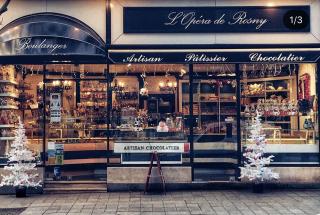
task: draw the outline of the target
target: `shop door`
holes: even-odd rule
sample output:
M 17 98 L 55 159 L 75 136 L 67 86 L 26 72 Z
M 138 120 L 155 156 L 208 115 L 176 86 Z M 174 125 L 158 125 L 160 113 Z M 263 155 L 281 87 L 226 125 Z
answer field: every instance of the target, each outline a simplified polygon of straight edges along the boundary
M 194 65 L 193 82 L 193 114 L 195 121 L 193 132 L 194 160 L 193 167 L 194 181 L 232 181 L 236 179 L 237 169 L 237 144 L 238 140 L 237 135 L 237 101 L 237 82 L 235 70 L 235 66 L 231 65 Z
M 77 181 L 82 180 L 84 181 L 93 180 L 106 181 L 107 145 L 107 84 L 106 80 L 102 80 L 86 78 L 83 80 L 80 75 L 75 77 L 64 74 L 55 76 L 51 75 L 45 79 L 45 84 L 46 118 L 46 133 L 45 133 L 47 157 L 46 164 L 46 180 Z

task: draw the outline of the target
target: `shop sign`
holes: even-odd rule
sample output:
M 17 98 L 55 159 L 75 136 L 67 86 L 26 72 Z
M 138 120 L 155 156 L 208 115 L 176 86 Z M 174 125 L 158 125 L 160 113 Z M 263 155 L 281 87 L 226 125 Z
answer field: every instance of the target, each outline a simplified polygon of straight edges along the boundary
M 65 44 L 52 43 L 52 41 L 49 41 L 45 38 L 40 41 L 36 40 L 31 39 L 33 38 L 23 38 L 19 40 L 18 40 L 16 48 L 15 48 L 18 53 L 22 52 L 22 53 L 26 52 L 30 50 L 31 52 L 36 52 L 38 51 L 31 51 L 33 50 L 42 50 L 40 49 L 46 50 L 47 53 L 52 54 L 57 51 L 67 49 L 67 45 Z
M 311 62 L 315 62 L 319 59 L 320 53 L 319 51 L 304 51 L 306 52 L 298 51 L 294 51 L 290 52 L 286 51 L 280 52 L 234 52 L 230 51 L 222 52 L 172 52 L 168 51 L 154 52 L 114 52 L 110 51 L 109 54 L 109 59 L 114 63 L 150 63 L 148 64 L 157 63 L 239 63 L 243 62 L 248 63 L 294 63 Z
M 189 150 L 189 143 L 183 143 L 179 142 L 175 143 L 171 142 L 157 143 L 151 142 L 153 143 L 147 142 L 129 142 L 131 143 L 125 142 L 116 142 L 114 145 L 114 152 L 117 153 L 150 153 L 154 152 L 165 153 L 187 153 Z
M 270 32 L 310 32 L 310 6 L 285 6 L 275 7 L 253 6 L 247 7 L 124 7 L 123 19 L 124 21 L 124 33 L 247 33 Z

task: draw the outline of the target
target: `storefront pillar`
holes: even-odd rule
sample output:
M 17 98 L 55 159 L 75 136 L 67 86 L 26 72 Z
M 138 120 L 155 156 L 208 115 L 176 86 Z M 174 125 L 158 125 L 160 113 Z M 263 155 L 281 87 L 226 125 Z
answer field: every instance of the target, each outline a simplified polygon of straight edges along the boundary
M 108 62 L 105 73 L 106 71 L 107 87 L 107 149 L 109 153 L 110 147 L 110 122 L 111 124 L 110 115 L 111 117 L 110 113 L 112 106 L 112 87 L 111 89 L 112 77 L 110 75 L 110 66 Z M 106 168 L 108 168 L 108 165 L 110 160 L 108 154 L 107 159 Z
M 188 118 L 190 132 L 189 134 L 190 152 L 190 156 L 191 174 L 192 181 L 194 181 L 194 152 L 193 133 L 194 122 L 193 107 L 193 64 L 189 64 L 189 101 L 190 99 L 189 108 L 189 120 Z
M 43 65 L 43 85 L 42 100 L 43 120 L 43 143 L 42 158 L 43 166 L 46 166 L 46 158 L 47 160 L 46 151 L 46 104 L 45 106 L 46 102 L 46 81 L 45 83 L 46 78 L 46 74 L 47 70 L 46 65 Z
M 316 82 L 317 90 L 316 89 L 317 93 L 318 97 L 320 94 L 320 85 L 319 87 L 320 81 L 320 62 L 318 59 L 317 66 L 317 71 L 316 69 L 317 77 L 316 75 L 317 79 Z M 318 164 L 320 167 L 320 145 L 319 141 L 320 137 L 319 138 L 320 132 L 320 126 L 318 125 L 318 141 L 317 139 L 319 148 L 318 155 Z M 318 122 L 319 124 L 320 118 L 319 112 L 320 108 L 320 104 L 319 97 L 318 98 L 317 104 L 318 110 Z
M 240 78 L 241 80 L 240 74 L 241 76 L 240 66 L 239 64 L 235 64 L 236 79 L 237 85 L 236 97 L 237 107 L 237 148 L 237 161 L 236 176 L 236 180 L 240 181 L 239 176 L 240 178 L 240 171 L 239 166 L 241 166 L 242 160 L 241 140 L 241 104 L 241 87 Z

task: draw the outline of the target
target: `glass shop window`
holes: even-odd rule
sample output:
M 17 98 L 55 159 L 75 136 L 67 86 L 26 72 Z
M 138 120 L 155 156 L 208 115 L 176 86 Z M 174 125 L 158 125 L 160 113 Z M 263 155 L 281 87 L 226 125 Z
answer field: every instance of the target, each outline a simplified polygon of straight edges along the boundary
M 268 145 L 267 150 L 279 146 L 275 152 L 284 152 L 288 153 L 301 152 L 301 148 L 307 152 L 316 152 L 319 150 L 318 146 L 318 104 L 316 64 L 310 64 L 244 64 L 240 66 L 242 71 L 241 84 L 241 99 L 242 129 L 242 140 L 244 144 L 248 141 L 249 134 L 247 130 L 248 126 L 258 110 L 262 116 L 263 129 L 266 136 Z
M 147 142 L 151 144 L 174 142 L 187 142 L 185 117 L 180 104 L 182 95 L 179 84 L 183 79 L 187 78 L 187 66 L 183 65 L 143 65 L 130 64 L 126 65 L 111 65 L 110 70 L 112 94 L 111 125 L 111 131 L 110 147 L 113 149 L 114 142 L 120 141 L 125 142 Z M 139 154 L 134 153 L 130 154 L 124 154 L 110 158 L 110 163 L 128 162 L 135 161 L 140 163 L 150 159 L 149 154 Z M 162 155 L 164 162 L 174 162 L 179 159 L 181 162 L 187 162 L 188 158 L 181 161 L 181 153 L 177 156 L 173 155 Z
M 7 162 L 5 158 L 10 149 L 10 145 L 14 139 L 14 131 L 17 127 L 19 117 L 24 124 L 24 125 L 28 142 L 28 146 L 38 158 L 40 163 L 40 154 L 42 153 L 43 145 L 43 116 L 42 112 L 43 110 L 41 88 L 43 85 L 43 65 L 4 65 L 0 67 L 0 145 L 0 158 L 4 163 Z

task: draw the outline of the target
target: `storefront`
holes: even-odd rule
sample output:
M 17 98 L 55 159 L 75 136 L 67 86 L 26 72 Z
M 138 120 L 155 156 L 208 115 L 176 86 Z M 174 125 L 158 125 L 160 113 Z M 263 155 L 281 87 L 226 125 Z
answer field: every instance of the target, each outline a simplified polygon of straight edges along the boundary
M 277 1 L 272 5 L 255 1 L 248 2 L 202 1 L 138 1 L 91 1 L 89 8 L 86 1 L 47 2 L 33 1 L 34 6 L 31 11 L 22 13 L 22 8 L 28 8 L 23 0 L 9 4 L 7 12 L 2 14 L 3 19 L 0 34 L 1 121 L 0 154 L 4 165 L 18 115 L 24 120 L 30 146 L 39 156 L 39 166 L 48 189 L 56 181 L 69 183 L 83 181 L 106 183 L 109 190 L 132 187 L 139 187 L 145 183 L 151 151 L 158 151 L 167 183 L 175 186 L 214 181 L 239 181 L 239 168 L 242 164 L 242 149 L 248 138 L 248 127 L 257 110 L 262 113 L 263 125 L 268 142 L 267 151 L 275 156 L 272 167 L 279 172 L 282 183 L 319 183 L 319 154 L 318 76 L 320 49 L 320 28 L 314 20 L 319 18 L 320 1 L 310 2 Z
M 99 99 L 103 104 L 106 97 L 106 68 L 106 1 L 95 1 L 42 1 L 12 1 L 7 5 L 7 10 L 2 10 L 1 19 L 0 42 L 1 40 L 0 59 L 1 67 L 0 71 L 1 127 L 0 148 L 1 166 L 0 173 L 4 173 L 2 168 L 6 163 L 6 155 L 13 140 L 13 132 L 17 124 L 18 116 L 23 120 L 28 140 L 28 144 L 38 158 L 38 170 L 45 185 L 49 185 L 53 179 L 70 180 L 88 179 L 96 172 L 106 178 L 107 149 L 106 136 L 91 138 L 91 118 L 82 112 L 89 112 L 95 108 L 84 100 L 93 101 L 93 98 L 88 98 L 87 91 L 91 85 L 101 92 Z M 106 110 L 101 110 L 101 121 L 106 120 Z M 98 24 L 95 19 L 101 20 Z
M 133 91 L 140 94 L 139 101 L 128 109 L 144 110 L 147 119 L 143 125 L 143 131 L 111 137 L 110 146 L 114 148 L 114 156 L 118 155 L 118 159 L 108 164 L 108 188 L 134 186 L 145 183 L 147 167 L 140 165 L 143 154 L 145 148 L 141 146 L 141 141 L 157 145 L 153 141 L 170 142 L 175 140 L 171 133 L 180 129 L 179 119 L 183 119 L 183 130 L 185 134 L 181 141 L 188 141 L 190 151 L 181 153 L 183 162 L 164 165 L 164 174 L 168 182 L 174 185 L 218 181 L 238 181 L 238 168 L 243 162 L 242 153 L 243 147 L 248 138 L 248 126 L 257 110 L 263 113 L 262 120 L 268 142 L 267 151 L 275 156 L 272 167 L 280 173 L 282 183 L 316 183 L 319 177 L 318 106 L 318 97 L 317 76 L 319 53 L 319 28 L 314 21 L 319 7 L 319 1 L 310 4 L 305 1 L 296 2 L 288 1 L 267 2 L 255 1 L 245 2 L 237 1 L 178 1 L 152 1 L 147 3 L 140 1 L 116 1 L 111 1 L 110 27 L 111 36 L 108 55 L 111 62 L 109 74 L 122 85 L 123 93 Z M 164 138 L 157 133 L 148 136 L 149 127 L 155 128 L 163 118 L 170 131 Z M 129 106 L 124 100 L 114 101 L 113 108 L 119 105 Z M 163 151 L 163 156 L 173 156 L 174 152 Z M 168 110 L 161 110 L 164 103 L 168 106 Z M 119 123 L 118 127 L 124 126 L 127 130 L 127 124 Z M 147 90 L 148 96 L 140 98 Z

